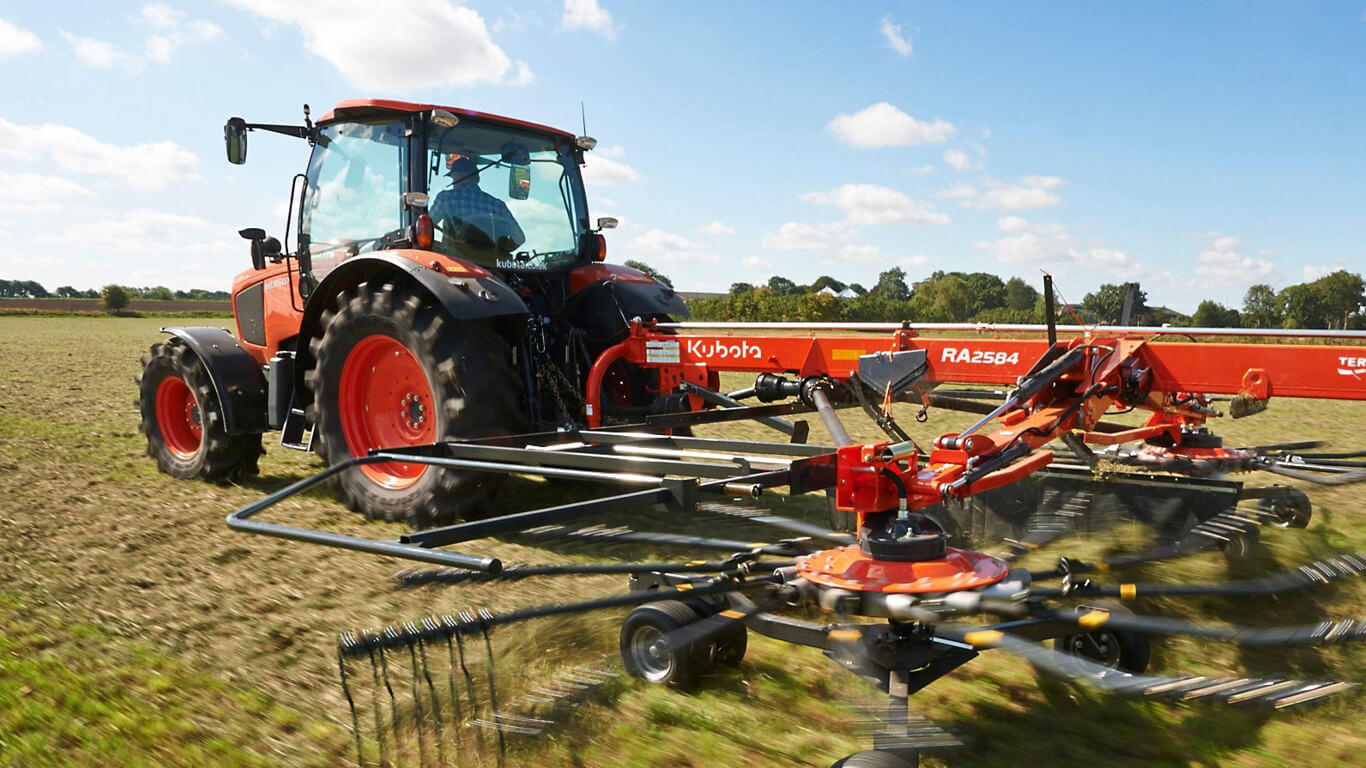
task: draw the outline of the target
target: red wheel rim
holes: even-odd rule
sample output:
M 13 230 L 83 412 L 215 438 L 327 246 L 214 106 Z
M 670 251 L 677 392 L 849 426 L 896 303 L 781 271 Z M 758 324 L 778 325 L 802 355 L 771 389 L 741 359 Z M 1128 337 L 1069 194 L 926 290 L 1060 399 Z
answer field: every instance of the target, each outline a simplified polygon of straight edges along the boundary
M 156 417 L 163 441 L 171 453 L 182 459 L 192 459 L 199 451 L 203 435 L 201 413 L 192 391 L 183 379 L 175 376 L 167 376 L 158 386 L 155 399 Z
M 436 438 L 434 399 L 425 371 L 408 348 L 392 337 L 380 333 L 361 338 L 346 359 L 341 372 L 338 409 L 343 434 L 351 456 L 365 456 L 372 450 L 434 443 Z M 417 481 L 427 468 L 424 464 L 388 462 L 361 466 L 364 474 L 380 486 L 391 489 L 407 488 Z

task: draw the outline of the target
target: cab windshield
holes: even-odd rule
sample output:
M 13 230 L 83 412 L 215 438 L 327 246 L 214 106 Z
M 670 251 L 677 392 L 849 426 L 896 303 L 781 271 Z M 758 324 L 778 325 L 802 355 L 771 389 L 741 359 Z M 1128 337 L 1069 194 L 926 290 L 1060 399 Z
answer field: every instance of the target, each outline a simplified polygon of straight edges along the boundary
M 428 210 L 436 228 L 435 248 L 498 269 L 527 270 L 549 270 L 565 266 L 577 260 L 579 237 L 587 229 L 587 212 L 574 146 L 562 137 L 552 137 L 463 119 L 457 125 L 448 127 L 428 123 L 426 155 Z

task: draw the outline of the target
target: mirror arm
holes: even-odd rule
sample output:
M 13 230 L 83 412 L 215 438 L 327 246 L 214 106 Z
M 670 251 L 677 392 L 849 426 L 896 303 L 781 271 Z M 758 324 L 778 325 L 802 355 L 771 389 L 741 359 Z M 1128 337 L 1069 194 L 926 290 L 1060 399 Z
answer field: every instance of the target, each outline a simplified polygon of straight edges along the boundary
M 276 133 L 284 135 L 307 139 L 311 137 L 313 130 L 304 126 L 295 126 L 271 124 L 266 124 L 246 123 L 245 126 L 248 130 L 262 130 Z

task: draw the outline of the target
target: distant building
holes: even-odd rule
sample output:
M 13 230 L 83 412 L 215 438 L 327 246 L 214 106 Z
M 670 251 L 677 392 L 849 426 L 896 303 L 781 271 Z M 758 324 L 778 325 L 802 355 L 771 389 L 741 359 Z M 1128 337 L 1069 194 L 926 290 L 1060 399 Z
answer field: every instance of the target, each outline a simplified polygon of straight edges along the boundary
M 829 295 L 839 299 L 852 299 L 862 295 L 851 287 L 845 287 L 841 290 L 836 291 L 832 285 L 827 285 L 815 293 Z

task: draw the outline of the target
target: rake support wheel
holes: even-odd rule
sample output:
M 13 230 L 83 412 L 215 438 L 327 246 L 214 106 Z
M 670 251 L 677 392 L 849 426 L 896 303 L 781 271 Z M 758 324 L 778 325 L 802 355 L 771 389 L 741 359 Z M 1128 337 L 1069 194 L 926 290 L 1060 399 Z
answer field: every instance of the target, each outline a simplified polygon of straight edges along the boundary
M 181 479 L 201 478 L 213 481 L 231 481 L 257 473 L 259 456 L 263 453 L 261 434 L 227 435 L 221 406 L 204 364 L 180 338 L 172 337 L 166 341 L 154 344 L 142 360 L 143 370 L 138 376 L 141 430 L 148 439 L 147 453 L 154 458 L 162 472 Z
M 456 320 L 420 290 L 390 283 L 378 286 L 364 282 L 351 294 L 340 294 L 336 311 L 323 314 L 324 334 L 311 342 L 316 364 L 304 379 L 315 395 L 308 414 L 319 435 L 319 452 L 331 466 L 379 449 L 515 434 L 524 431 L 524 417 L 520 410 L 520 383 L 513 368 L 509 343 L 483 323 Z M 473 516 L 488 498 L 497 476 L 412 463 L 391 462 L 353 467 L 337 477 L 348 508 L 374 519 L 403 522 L 419 529 Z
M 1143 674 L 1150 663 L 1151 647 L 1149 635 L 1127 630 L 1097 629 L 1087 632 L 1077 633 L 1059 637 L 1054 640 L 1055 650 L 1094 662 L 1108 668 L 1135 674 Z M 1130 616 L 1135 615 L 1127 607 L 1112 601 L 1099 601 L 1092 604 L 1079 606 L 1077 610 L 1098 610 Z
M 688 691 L 695 687 L 707 661 L 693 646 L 677 647 L 669 639 L 680 629 L 697 620 L 700 616 L 693 608 L 679 601 L 660 601 L 642 605 L 632 610 L 623 623 L 620 638 L 620 647 L 623 663 L 628 673 L 654 683 L 665 684 L 682 691 Z

